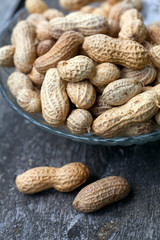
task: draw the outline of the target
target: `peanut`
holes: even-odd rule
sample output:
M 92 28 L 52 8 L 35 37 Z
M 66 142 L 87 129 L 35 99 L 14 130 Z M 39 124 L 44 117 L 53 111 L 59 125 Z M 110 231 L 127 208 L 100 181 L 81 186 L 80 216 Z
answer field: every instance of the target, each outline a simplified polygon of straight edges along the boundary
M 65 9 L 66 10 L 78 10 L 84 6 L 97 1 L 104 1 L 102 0 L 60 0 L 60 3 L 61 7 Z
M 24 89 L 29 89 L 33 90 L 34 87 L 32 82 L 31 81 L 25 74 L 19 72 L 16 72 L 12 73 L 9 77 L 7 81 L 8 86 L 12 94 L 16 97 L 17 93 L 18 95 L 19 90 Z
M 147 87 L 143 87 L 143 92 L 145 92 L 153 89 L 153 87 L 151 86 L 145 86 Z
M 127 10 L 122 16 L 120 22 L 121 31 L 119 33 L 119 37 L 123 39 L 128 39 L 136 41 L 140 43 L 141 43 L 145 40 L 147 35 L 147 31 L 145 26 L 141 15 L 138 11 L 137 9 L 129 9 L 131 10 Z
M 137 123 L 123 130 L 120 135 L 122 136 L 129 137 L 143 135 L 149 133 L 154 130 L 156 126 L 156 122 L 153 120 L 151 119 L 145 122 L 143 122 Z
M 109 105 L 113 106 L 117 106 L 122 105 L 127 102 L 132 98 L 138 94 L 142 92 L 143 88 L 142 89 L 142 84 L 137 81 L 136 79 L 128 78 L 129 79 L 125 78 L 124 79 L 120 79 L 113 82 L 107 85 L 103 92 L 102 97 L 103 101 L 104 101 Z
M 105 17 L 99 15 L 89 14 L 85 14 L 81 13 L 83 14 L 78 14 L 77 16 L 73 15 L 73 17 L 70 15 L 63 18 L 56 18 L 52 19 L 49 23 L 49 28 L 50 34 L 53 38 L 58 39 L 64 32 L 69 31 L 74 31 L 79 32 L 85 36 L 88 36 L 100 33 L 107 33 L 108 27 L 108 23 Z
M 37 54 L 39 57 L 47 53 L 53 46 L 56 42 L 55 40 L 51 39 L 46 39 L 48 40 L 44 40 L 39 43 L 37 47 Z
M 50 51 L 45 54 L 42 56 L 36 59 L 35 64 L 35 66 L 38 72 L 43 73 L 45 73 L 48 69 L 56 67 L 58 63 L 59 62 L 63 60 L 67 60 L 75 56 L 78 52 L 80 45 L 83 43 L 84 39 L 83 35 L 82 35 L 79 33 L 72 31 L 70 31 L 63 34 L 56 43 L 50 50 Z
M 53 39 L 51 35 L 50 34 L 49 30 L 48 29 L 49 24 L 48 21 L 44 20 L 45 21 L 41 21 L 37 26 L 36 32 L 37 34 L 37 39 L 40 41 L 48 40 L 49 39 Z
M 48 70 L 45 76 L 45 78 L 42 85 L 41 92 L 41 93 L 42 115 L 46 121 L 48 123 L 55 127 L 57 127 L 63 125 L 68 115 L 70 106 L 69 105 L 69 100 L 66 91 L 65 87 L 66 88 L 65 84 L 60 78 L 58 74 L 57 69 L 53 68 Z
M 122 69 L 121 73 L 121 77 L 124 78 L 133 78 L 137 80 L 137 81 L 142 83 L 144 85 L 148 85 L 152 83 L 155 79 L 157 74 L 156 71 L 156 70 L 153 66 L 149 65 L 144 68 L 140 70 L 127 69 L 127 68 Z
M 155 116 L 155 119 L 158 125 L 160 125 L 160 112 L 159 110 Z
M 36 92 L 30 89 L 20 89 L 16 97 L 17 102 L 20 107 L 21 107 L 26 111 L 30 113 L 37 113 L 41 111 L 41 106 L 40 95 Z
M 15 45 L 15 49 L 14 60 L 15 65 L 20 72 L 26 73 L 30 72 L 31 69 L 34 62 L 36 58 L 36 49 L 35 42 L 36 34 L 35 29 L 32 24 L 31 24 L 26 21 L 20 21 L 16 26 L 13 31 L 12 36 L 13 45 Z
M 67 85 L 67 93 L 72 102 L 76 105 L 77 108 L 84 109 L 88 109 L 92 107 L 96 99 L 96 92 L 94 88 L 90 82 L 86 80 L 83 81 L 75 83 L 70 83 L 70 81 Z
M 100 8 L 105 11 L 107 18 L 108 18 L 110 11 L 112 7 L 112 5 L 111 5 L 107 2 L 106 1 L 101 3 L 100 2 L 99 8 Z
M 106 103 L 107 102 L 103 100 L 102 96 L 99 96 L 99 98 L 98 96 L 94 105 L 90 110 L 90 111 L 94 117 L 98 117 L 100 115 L 104 112 L 112 108 L 113 107 L 109 105 Z
M 91 77 L 88 77 L 91 83 L 96 86 L 103 86 L 108 84 L 113 81 L 118 80 L 116 79 L 120 78 L 120 72 L 119 68 L 115 65 L 110 63 L 103 63 L 96 66 L 96 74 Z
M 56 9 L 47 9 L 44 13 L 43 11 L 43 15 L 46 19 L 47 20 L 49 21 L 54 18 L 59 17 L 64 17 L 64 14 L 60 11 Z
M 125 128 L 135 123 L 146 121 L 150 119 L 158 112 L 160 101 L 160 85 L 155 86 L 153 90 L 147 91 L 140 94 L 131 99 L 130 101 L 123 105 L 119 107 L 118 107 L 108 110 L 99 116 L 93 123 L 92 127 L 93 133 L 102 137 L 107 137 L 111 138 L 116 136 Z
M 151 43 L 145 40 L 142 44 L 145 48 L 145 49 L 149 51 L 153 46 Z
M 130 187 L 128 182 L 123 177 L 111 176 L 110 176 L 97 181 L 85 187 L 79 192 L 74 201 L 72 205 L 78 211 L 87 213 L 96 211 L 110 204 L 120 200 L 124 198 L 128 195 L 130 191 Z
M 152 23 L 149 27 L 148 25 L 147 31 L 148 29 L 148 38 L 151 43 L 158 45 L 160 45 L 160 23 L 159 23 L 155 22 L 157 23 Z
M 77 110 L 73 110 L 67 119 L 67 127 L 70 132 L 77 135 L 81 135 L 90 132 L 91 128 L 91 125 L 93 121 L 92 115 L 87 110 L 81 109 L 75 109 Z
M 149 52 L 150 57 L 152 62 L 154 65 L 155 66 L 160 69 L 160 45 L 155 45 L 157 46 L 152 47 Z
M 77 56 L 67 61 L 62 61 L 58 63 L 57 68 L 59 74 L 62 79 L 66 81 L 73 82 L 77 82 L 81 81 L 90 77 L 94 74 L 95 70 L 95 66 L 92 60 L 89 58 L 85 56 Z
M 89 175 L 89 170 L 84 164 L 77 162 L 74 163 L 71 163 L 64 166 L 60 168 L 50 167 L 39 167 L 28 170 L 16 178 L 16 184 L 19 191 L 24 193 L 27 194 L 33 194 L 53 188 L 61 192 L 69 192 L 74 190 L 84 183 L 88 178 L 90 174 Z
M 97 35 L 86 37 L 82 46 L 82 47 L 89 57 L 91 57 L 94 61 L 102 63 L 105 62 L 109 62 L 117 64 L 119 64 L 128 68 L 139 69 L 140 69 L 146 66 L 149 62 L 149 56 L 147 51 L 143 46 L 136 42 L 131 40 L 121 40 L 112 38 L 103 34 L 97 34 Z
M 122 0 L 108 0 L 108 2 L 110 5 L 114 5 L 119 3 L 120 2 L 124 1 Z
M 43 82 L 45 75 L 44 74 L 40 74 L 39 71 L 38 73 L 35 67 L 33 67 L 31 72 L 29 73 L 31 74 L 28 74 L 29 79 L 36 85 L 41 86 Z
M 6 46 L 2 47 L 0 49 L 0 66 L 8 67 L 12 67 L 14 66 L 14 62 L 13 59 L 15 51 L 15 47 L 11 45 Z
M 114 20 L 109 19 L 108 22 L 108 36 L 115 38 L 119 38 L 118 37 L 120 30 L 119 22 L 118 22 Z
M 43 15 L 36 13 L 32 14 L 30 14 L 26 20 L 26 21 L 30 23 L 36 28 L 41 21 L 45 21 L 45 17 Z
M 79 10 L 83 13 L 85 13 L 89 14 L 93 13 L 93 12 L 95 9 L 96 8 L 90 5 L 88 5 L 83 7 Z
M 107 12 L 103 9 L 99 7 L 98 7 L 94 9 L 92 13 L 93 14 L 102 16 L 106 18 L 108 18 L 108 13 L 105 13 Z
M 48 7 L 46 3 L 44 1 L 40 0 L 26 0 L 25 2 L 25 6 L 27 10 L 30 14 L 35 13 L 42 13 L 48 9 Z

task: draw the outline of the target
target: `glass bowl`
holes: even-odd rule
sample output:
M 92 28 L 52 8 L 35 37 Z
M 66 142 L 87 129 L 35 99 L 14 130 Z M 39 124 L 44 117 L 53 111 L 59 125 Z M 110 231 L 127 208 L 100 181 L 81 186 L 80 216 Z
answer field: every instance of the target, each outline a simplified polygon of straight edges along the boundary
M 110 139 L 104 139 L 100 137 L 94 135 L 90 133 L 89 134 L 85 134 L 81 136 L 77 136 L 69 132 L 62 127 L 58 128 L 54 128 L 48 125 L 44 120 L 40 114 L 30 114 L 26 112 L 21 108 L 17 105 L 16 100 L 12 95 L 7 85 L 7 80 L 9 76 L 14 70 L 14 68 L 8 68 L 0 67 L 0 89 L 5 100 L 16 112 L 35 125 L 49 132 L 57 135 L 62 136 L 75 141 L 82 142 L 90 144 L 112 146 L 120 145 L 123 146 L 129 146 L 135 144 L 143 144 L 148 142 L 152 142 L 160 139 L 160 130 L 156 130 L 148 134 L 143 135 L 134 137 L 118 137 Z M 6 45 L 10 44 L 10 38 L 13 27 L 15 26 L 19 18 L 23 15 L 24 19 L 27 15 L 26 10 L 22 9 L 8 22 L 4 28 L 0 33 L 0 47 Z M 144 5 L 143 15 L 145 18 L 145 24 L 149 24 L 150 20 L 156 21 L 160 15 L 160 9 L 158 4 L 158 0 L 153 4 L 154 0 L 150 8 L 149 1 L 145 0 Z M 52 7 L 57 7 L 57 4 L 52 3 Z M 147 14 L 147 12 L 151 13 L 148 15 Z

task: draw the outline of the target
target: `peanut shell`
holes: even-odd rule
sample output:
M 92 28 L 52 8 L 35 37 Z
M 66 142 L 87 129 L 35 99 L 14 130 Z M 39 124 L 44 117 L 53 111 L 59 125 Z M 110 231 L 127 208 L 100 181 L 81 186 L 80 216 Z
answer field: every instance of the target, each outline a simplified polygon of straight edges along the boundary
M 155 67 L 159 68 L 160 70 L 160 45 L 155 45 L 157 46 L 153 46 L 150 50 L 149 53 L 151 60 Z
M 29 79 L 36 85 L 41 86 L 44 80 L 45 75 L 44 74 L 40 74 L 39 71 L 38 73 L 35 67 L 33 67 L 31 72 L 29 73 L 31 74 L 28 74 Z
M 46 39 L 48 40 L 44 40 L 39 43 L 37 47 L 37 54 L 39 57 L 47 53 L 53 46 L 56 42 L 55 40 L 51 39 Z
M 87 110 L 81 109 L 75 109 L 77 110 L 73 110 L 67 119 L 67 126 L 68 130 L 74 134 L 79 135 L 81 135 L 90 132 L 91 128 L 91 125 L 93 121 L 92 115 Z
M 1 47 L 0 50 L 0 66 L 9 67 L 14 67 L 14 63 L 13 59 L 15 51 L 15 47 L 11 45 L 9 45 L 7 46 Z
M 37 26 L 36 32 L 37 34 L 37 39 L 40 41 L 48 40 L 49 39 L 53 39 L 51 35 L 50 34 L 49 30 L 48 29 L 49 24 L 48 21 L 44 20 L 46 21 L 41 21 Z
M 128 195 L 130 191 L 130 187 L 128 182 L 123 177 L 111 176 L 110 176 L 97 181 L 92 183 L 85 187 L 79 192 L 74 201 L 72 205 L 78 211 L 87 213 L 96 211 L 110 204 L 120 200 L 124 198 Z
M 86 80 L 83 81 L 75 83 L 70 83 L 70 81 L 67 85 L 67 93 L 72 102 L 76 105 L 77 108 L 84 109 L 88 109 L 92 107 L 95 102 L 96 98 L 96 92 L 94 88 L 90 82 Z
M 45 21 L 45 17 L 42 15 L 38 13 L 32 13 L 34 14 L 30 14 L 27 18 L 26 21 L 30 23 L 36 28 L 41 21 Z
M 47 20 L 49 21 L 54 18 L 59 17 L 64 17 L 64 14 L 60 11 L 56 9 L 47 9 L 44 13 L 43 11 L 43 15 L 46 19 Z
M 27 10 L 30 14 L 35 13 L 42 13 L 48 9 L 48 7 L 46 3 L 44 1 L 40 0 L 26 0 L 25 2 L 25 6 Z
M 104 112 L 112 108 L 113 106 L 108 105 L 105 100 L 101 97 L 103 96 L 98 96 L 95 103 L 91 109 L 90 110 L 90 111 L 94 117 L 98 117 L 100 115 Z

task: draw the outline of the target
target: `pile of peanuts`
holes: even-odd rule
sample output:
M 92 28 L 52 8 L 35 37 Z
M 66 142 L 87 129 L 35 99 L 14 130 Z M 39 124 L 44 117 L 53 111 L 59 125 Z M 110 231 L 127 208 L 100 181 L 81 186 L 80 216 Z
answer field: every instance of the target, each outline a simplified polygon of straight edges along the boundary
M 136 136 L 148 133 L 154 130 L 160 123 L 160 22 L 153 23 L 149 26 L 145 26 L 141 13 L 143 5 L 141 0 L 117 0 L 99 1 L 98 8 L 88 4 L 97 1 L 93 0 L 60 0 L 60 4 L 64 9 L 74 11 L 65 16 L 61 11 L 55 9 L 51 9 L 41 0 L 26 0 L 26 8 L 29 14 L 26 20 L 19 21 L 13 30 L 11 38 L 11 45 L 0 48 L 0 65 L 7 67 L 16 67 L 16 71 L 10 75 L 7 82 L 11 92 L 16 98 L 18 104 L 26 111 L 30 113 L 35 113 L 42 112 L 42 116 L 48 124 L 54 127 L 65 126 L 72 134 L 81 135 L 90 132 L 104 138 L 112 138 L 118 136 Z

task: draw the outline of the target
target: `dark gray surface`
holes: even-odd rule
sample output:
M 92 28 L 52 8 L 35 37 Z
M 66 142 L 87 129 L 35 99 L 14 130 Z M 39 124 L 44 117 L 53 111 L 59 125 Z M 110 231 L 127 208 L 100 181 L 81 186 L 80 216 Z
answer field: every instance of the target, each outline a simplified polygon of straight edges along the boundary
M 141 146 L 123 147 L 114 147 L 92 146 L 75 142 L 59 137 L 50 134 L 32 125 L 18 115 L 5 103 L 0 93 L 0 198 L 0 240 L 50 240 L 84 240 L 91 239 L 96 240 L 100 239 L 117 240 L 160 240 L 160 234 L 159 223 L 160 217 L 160 142 L 150 143 Z M 85 185 L 95 180 L 111 175 L 125 176 L 130 183 L 132 190 L 129 196 L 124 200 L 106 207 L 99 211 L 91 214 L 78 213 L 72 206 L 73 199 L 81 188 L 71 193 L 60 193 L 54 190 L 50 190 L 33 196 L 24 195 L 18 192 L 15 185 L 15 179 L 17 175 L 30 168 L 40 166 L 51 166 L 60 167 L 68 163 L 78 161 L 83 162 L 90 168 L 91 176 Z

